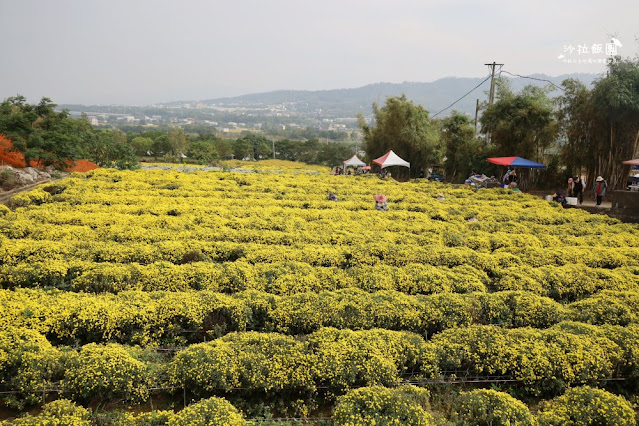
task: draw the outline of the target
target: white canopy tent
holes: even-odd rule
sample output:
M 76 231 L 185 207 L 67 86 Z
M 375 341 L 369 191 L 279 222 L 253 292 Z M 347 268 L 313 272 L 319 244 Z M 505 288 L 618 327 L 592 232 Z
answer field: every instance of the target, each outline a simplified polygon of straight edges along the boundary
M 366 163 L 365 163 L 358 158 L 356 154 L 354 156 L 347 160 L 343 162 L 345 168 L 349 166 L 358 167 L 362 167 L 366 165 Z

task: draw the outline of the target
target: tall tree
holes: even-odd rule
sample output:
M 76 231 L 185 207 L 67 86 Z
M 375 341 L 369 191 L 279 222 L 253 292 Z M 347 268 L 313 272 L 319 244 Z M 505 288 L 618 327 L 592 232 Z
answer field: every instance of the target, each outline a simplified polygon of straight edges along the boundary
M 608 64 L 608 75 L 596 81 L 593 90 L 594 109 L 599 119 L 599 131 L 594 132 L 597 143 L 597 149 L 592 152 L 594 161 L 591 165 L 593 175 L 598 174 L 606 177 L 611 188 L 620 188 L 625 186 L 629 167 L 622 164 L 623 160 L 633 158 L 638 154 L 639 142 L 639 59 L 632 60 L 628 59 L 615 58 Z
M 558 108 L 557 112 L 561 161 L 566 167 L 566 171 L 569 176 L 581 175 L 582 169 L 592 162 L 590 148 L 596 144 L 595 139 L 597 117 L 594 107 L 594 100 L 591 91 L 587 89 L 585 85 L 576 79 L 567 79 L 562 82 L 563 94 L 556 99 Z
M 441 159 L 441 147 L 438 142 L 438 134 L 436 125 L 430 120 L 428 111 L 419 105 L 415 105 L 403 95 L 399 97 L 388 97 L 384 106 L 380 108 L 377 103 L 373 103 L 374 127 L 369 125 L 361 114 L 358 117 L 359 125 L 363 132 L 366 153 L 369 158 L 376 158 L 384 154 L 391 149 L 398 155 L 411 163 L 411 168 L 415 173 L 422 167 L 427 167 L 433 163 L 438 163 Z
M 188 148 L 188 142 L 183 129 L 178 127 L 170 127 L 168 134 L 168 141 L 171 147 L 172 154 L 181 159 L 183 154 L 184 156 Z
M 473 170 L 479 167 L 480 163 L 485 163 L 485 153 L 483 149 L 483 145 L 476 137 L 474 125 L 468 117 L 454 110 L 453 113 L 442 121 L 442 127 L 441 136 L 445 146 L 446 157 L 445 164 L 446 179 L 452 182 L 459 182 L 468 177 Z

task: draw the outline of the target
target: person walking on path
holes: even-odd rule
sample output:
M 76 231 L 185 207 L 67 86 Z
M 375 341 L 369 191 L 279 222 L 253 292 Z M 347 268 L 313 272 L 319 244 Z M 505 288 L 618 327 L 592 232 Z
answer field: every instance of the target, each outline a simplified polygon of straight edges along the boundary
M 593 192 L 596 198 L 596 205 L 600 207 L 602 200 L 605 195 L 607 187 L 607 183 L 603 178 L 602 176 L 598 176 L 596 179 L 593 190 Z

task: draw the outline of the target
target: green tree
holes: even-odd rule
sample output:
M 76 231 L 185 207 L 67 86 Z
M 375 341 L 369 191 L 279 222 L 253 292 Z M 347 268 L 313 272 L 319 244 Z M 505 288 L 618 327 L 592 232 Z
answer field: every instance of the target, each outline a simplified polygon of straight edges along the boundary
M 233 146 L 233 152 L 234 158 L 241 160 L 248 159 L 252 158 L 252 153 L 253 149 L 252 144 L 250 140 L 245 138 L 241 138 L 234 141 Z
M 446 155 L 445 166 L 445 170 L 447 179 L 452 182 L 457 182 L 462 181 L 469 176 L 473 169 L 478 168 L 480 164 L 485 163 L 485 153 L 483 149 L 483 145 L 476 137 L 474 125 L 468 117 L 454 110 L 453 113 L 442 121 L 442 130 L 441 135 L 445 148 Z
M 416 172 L 422 167 L 427 167 L 431 164 L 441 162 L 441 147 L 438 142 L 437 126 L 430 120 L 428 111 L 421 106 L 416 106 L 403 95 L 400 97 L 388 97 L 384 106 L 380 108 L 377 103 L 373 104 L 375 127 L 370 126 L 361 114 L 358 116 L 359 126 L 363 130 L 366 154 L 370 158 L 376 158 L 384 154 L 391 149 L 398 155 L 410 163 L 412 170 Z
M 224 159 L 228 159 L 232 158 L 233 152 L 233 147 L 232 143 L 228 140 L 224 139 L 216 139 L 214 143 L 217 152 L 220 158 Z
M 215 142 L 210 140 L 202 140 L 191 143 L 187 152 L 188 157 L 194 159 L 200 163 L 204 164 L 212 162 L 219 158 L 217 150 L 215 146 Z
M 317 163 L 320 164 L 329 166 L 342 165 L 343 161 L 346 160 L 352 156 L 354 152 L 354 148 L 346 143 L 334 142 L 322 145 L 317 155 Z
M 114 167 L 122 169 L 133 169 L 139 166 L 138 158 L 127 141 L 126 137 L 120 130 L 103 130 L 94 133 L 86 150 L 86 158 L 94 162 L 102 167 Z
M 148 151 L 151 151 L 154 140 L 148 137 L 137 136 L 132 139 L 130 143 L 131 147 L 136 154 L 141 156 L 146 155 Z
M 567 79 L 562 82 L 563 94 L 556 99 L 558 108 L 557 113 L 561 162 L 565 165 L 569 176 L 574 176 L 581 173 L 582 168 L 591 162 L 588 157 L 592 154 L 588 148 L 594 145 L 595 125 L 597 119 L 594 107 L 592 92 L 586 88 L 584 84 L 575 79 Z
M 167 134 L 162 134 L 155 139 L 151 149 L 156 159 L 160 156 L 170 153 L 172 148 Z
M 182 159 L 182 155 L 184 155 L 188 148 L 188 142 L 184 132 L 184 129 L 176 127 L 170 127 L 168 134 L 168 141 L 170 145 L 172 154 Z
M 272 147 L 272 141 L 261 135 L 254 133 L 250 133 L 237 140 L 237 144 L 247 150 L 245 157 L 248 156 L 255 160 L 262 159 L 272 158 L 273 154 Z

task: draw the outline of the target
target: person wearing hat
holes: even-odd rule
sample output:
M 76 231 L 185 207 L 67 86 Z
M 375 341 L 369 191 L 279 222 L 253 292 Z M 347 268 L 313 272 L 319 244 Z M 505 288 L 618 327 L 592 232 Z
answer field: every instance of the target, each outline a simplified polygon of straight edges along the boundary
M 572 177 L 570 177 L 569 179 L 568 177 L 567 196 L 570 197 L 575 197 L 575 185 Z
M 378 195 L 374 195 L 375 205 L 375 209 L 378 210 L 387 211 L 388 209 L 386 196 L 382 194 L 376 194 Z
M 596 198 L 596 205 L 600 207 L 602 200 L 605 195 L 607 187 L 607 183 L 603 178 L 602 176 L 598 176 L 595 181 L 593 192 Z

